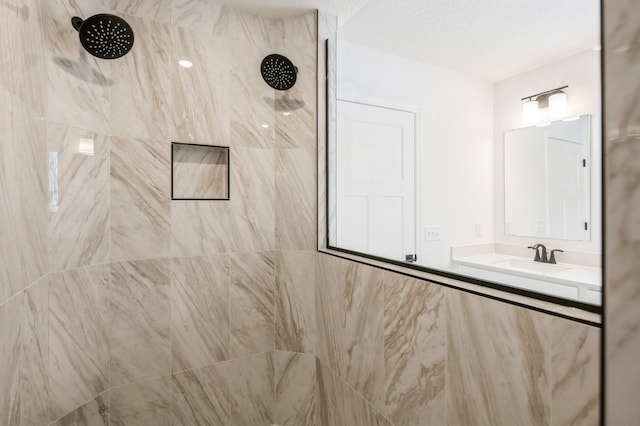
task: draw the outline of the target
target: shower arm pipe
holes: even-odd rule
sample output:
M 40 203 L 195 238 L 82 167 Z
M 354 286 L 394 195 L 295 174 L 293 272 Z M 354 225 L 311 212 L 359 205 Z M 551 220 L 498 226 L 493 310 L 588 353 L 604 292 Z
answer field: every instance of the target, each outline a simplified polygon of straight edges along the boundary
M 542 92 L 533 95 L 527 96 L 521 99 L 523 101 L 528 100 L 532 100 L 535 98 L 551 94 L 568 88 L 570 86 L 566 85 L 561 87 L 560 87 Z

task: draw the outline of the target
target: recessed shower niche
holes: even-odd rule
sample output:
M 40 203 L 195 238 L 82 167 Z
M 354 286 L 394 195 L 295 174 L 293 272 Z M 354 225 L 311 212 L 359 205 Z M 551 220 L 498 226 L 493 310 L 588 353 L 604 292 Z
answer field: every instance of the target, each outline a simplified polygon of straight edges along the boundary
M 171 190 L 172 200 L 229 200 L 230 153 L 229 147 L 195 144 L 172 142 L 172 186 Z

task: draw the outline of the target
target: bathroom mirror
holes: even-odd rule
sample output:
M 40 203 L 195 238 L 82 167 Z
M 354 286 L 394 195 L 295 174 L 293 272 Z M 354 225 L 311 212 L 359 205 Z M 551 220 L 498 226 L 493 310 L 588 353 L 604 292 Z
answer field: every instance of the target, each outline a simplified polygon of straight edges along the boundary
M 591 131 L 589 114 L 553 122 L 544 126 L 533 126 L 504 132 L 505 202 L 505 234 L 509 235 L 586 241 L 590 241 L 590 145 Z
M 601 153 L 600 2 L 596 0 L 529 0 L 436 3 L 426 6 L 419 2 L 371 0 L 360 12 L 339 26 L 337 36 L 329 41 L 328 104 L 328 191 L 327 248 L 346 251 L 485 286 L 599 313 L 601 290 Z M 561 87 L 565 102 L 560 108 L 540 96 L 533 116 L 523 116 L 525 100 L 536 100 L 535 95 Z M 533 244 L 543 244 L 549 253 L 555 249 L 555 264 L 534 260 Z M 581 171 L 564 168 L 573 156 L 585 161 Z M 571 197 L 565 193 L 569 183 L 573 184 Z

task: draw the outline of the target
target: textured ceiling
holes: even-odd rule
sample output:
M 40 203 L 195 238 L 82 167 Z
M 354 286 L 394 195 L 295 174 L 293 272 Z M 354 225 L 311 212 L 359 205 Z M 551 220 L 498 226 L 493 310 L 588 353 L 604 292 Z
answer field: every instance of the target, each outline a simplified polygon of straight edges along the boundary
M 316 9 L 326 12 L 338 17 L 341 23 L 349 18 L 363 7 L 370 0 L 219 0 L 215 2 L 262 16 L 275 17 L 281 17 L 297 15 Z M 395 0 L 399 2 L 402 0 Z
M 497 81 L 591 48 L 599 44 L 599 0 L 216 0 L 224 4 L 263 16 L 278 17 L 297 15 L 311 10 L 318 9 L 336 16 L 340 25 L 339 37 L 344 40 L 420 61 L 455 70 L 493 81 Z
M 398 55 L 456 70 L 493 81 L 497 81 L 591 48 L 599 44 L 599 0 L 371 0 L 361 11 L 346 21 L 338 32 L 341 39 Z

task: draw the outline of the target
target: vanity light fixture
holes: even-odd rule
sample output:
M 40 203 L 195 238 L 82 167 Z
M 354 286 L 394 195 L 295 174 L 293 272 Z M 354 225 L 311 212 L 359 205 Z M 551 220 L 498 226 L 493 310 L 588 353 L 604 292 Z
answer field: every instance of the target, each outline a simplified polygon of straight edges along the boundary
M 558 119 L 565 115 L 567 110 L 567 94 L 563 91 L 569 87 L 565 86 L 528 96 L 521 99 L 523 102 L 523 120 L 524 124 L 529 125 L 534 124 L 542 120 Z M 548 109 L 548 117 L 542 117 L 540 113 L 544 109 Z

